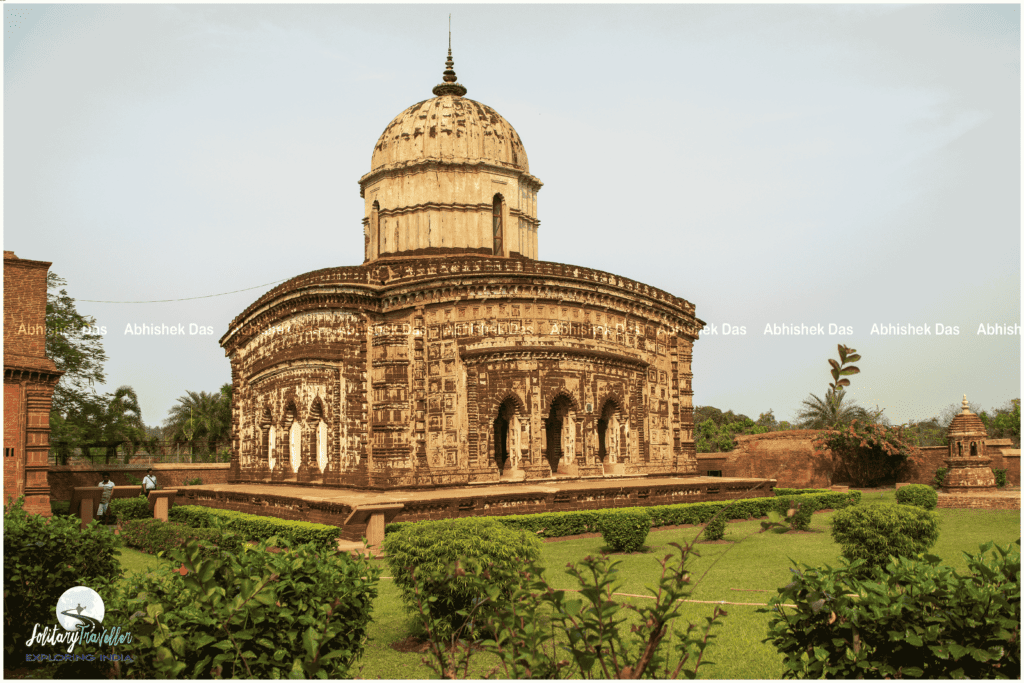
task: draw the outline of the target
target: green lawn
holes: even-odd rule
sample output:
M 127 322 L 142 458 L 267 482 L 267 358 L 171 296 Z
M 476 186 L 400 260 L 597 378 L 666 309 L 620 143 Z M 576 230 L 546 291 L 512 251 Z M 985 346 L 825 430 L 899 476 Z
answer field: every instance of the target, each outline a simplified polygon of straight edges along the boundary
M 783 669 L 774 648 L 760 642 L 765 636 L 768 615 L 755 613 L 758 606 L 766 604 L 776 588 L 789 582 L 790 558 L 812 565 L 839 563 L 838 547 L 832 542 L 829 531 L 832 512 L 814 514 L 809 533 L 761 534 L 758 520 L 729 523 L 725 538 L 733 543 L 698 544 L 700 556 L 689 565 L 697 584 L 690 599 L 744 604 L 725 605 L 727 615 L 706 655 L 715 665 L 700 669 L 702 679 L 780 679 Z M 422 664 L 423 654 L 396 652 L 390 645 L 414 633 L 414 627 L 391 580 L 383 578 L 375 604 L 366 652 L 360 661 L 361 671 L 355 675 L 364 678 L 431 678 L 431 670 Z M 939 510 L 941 524 L 939 541 L 931 551 L 956 568 L 966 568 L 963 551 L 976 552 L 980 543 L 990 540 L 1006 545 L 1020 538 L 1020 515 L 1019 511 Z M 645 586 L 655 584 L 660 568 L 658 560 L 670 550 L 668 543 L 692 540 L 699 531 L 698 527 L 650 532 L 647 553 L 620 556 L 621 593 L 646 594 Z M 558 588 L 575 588 L 573 580 L 564 573 L 565 564 L 602 551 L 601 538 L 544 543 L 542 558 L 550 582 Z M 123 563 L 136 569 L 149 570 L 164 561 L 127 549 L 121 551 Z M 712 604 L 688 603 L 683 617 L 696 623 L 712 613 Z M 861 502 L 868 505 L 894 503 L 894 491 L 866 493 Z M 478 655 L 478 668 L 470 673 L 480 677 L 495 663 Z

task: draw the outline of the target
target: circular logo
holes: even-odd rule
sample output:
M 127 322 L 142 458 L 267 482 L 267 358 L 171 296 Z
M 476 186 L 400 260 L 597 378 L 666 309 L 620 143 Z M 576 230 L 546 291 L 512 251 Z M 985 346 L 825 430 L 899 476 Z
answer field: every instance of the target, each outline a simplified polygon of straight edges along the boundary
M 105 614 L 104 602 L 98 593 L 92 589 L 84 586 L 76 586 L 65 591 L 58 600 L 56 610 L 57 618 L 62 627 L 69 631 L 76 631 L 84 624 L 87 630 L 99 630 Z

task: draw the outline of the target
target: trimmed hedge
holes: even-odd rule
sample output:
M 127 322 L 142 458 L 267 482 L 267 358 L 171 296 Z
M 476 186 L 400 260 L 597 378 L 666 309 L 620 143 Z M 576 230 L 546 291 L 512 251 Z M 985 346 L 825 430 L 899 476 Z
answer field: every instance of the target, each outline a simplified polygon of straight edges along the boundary
M 222 549 L 235 550 L 241 546 L 239 538 L 230 532 L 226 533 L 219 529 L 211 528 L 195 528 L 176 522 L 165 523 L 153 518 L 143 520 L 131 519 L 122 523 L 120 538 L 125 545 L 154 555 L 160 552 L 164 552 L 183 547 L 190 541 L 195 540 L 199 548 L 205 551 Z
M 706 541 L 723 540 L 726 528 L 726 522 L 725 515 L 723 514 L 715 517 L 704 525 L 703 538 Z
M 769 512 L 780 511 L 780 497 L 765 497 L 761 498 L 655 506 L 643 508 L 651 515 L 651 528 L 690 524 L 695 525 L 707 523 L 720 509 L 727 508 L 723 515 L 725 519 L 743 519 L 765 517 Z M 512 529 L 532 532 L 542 538 L 559 537 L 600 531 L 599 524 L 601 516 L 633 508 L 614 508 L 601 510 L 544 513 L 495 517 L 503 525 Z M 788 496 L 786 505 L 781 510 L 783 516 L 788 509 L 788 500 L 812 503 L 815 510 L 826 509 L 842 509 L 859 503 L 862 493 L 856 490 L 847 492 L 835 492 L 831 491 Z M 385 533 L 389 535 L 409 525 L 423 522 L 396 522 L 386 525 Z
M 458 612 L 469 609 L 478 600 L 485 597 L 474 590 L 471 577 L 457 575 L 451 582 L 441 579 L 456 561 L 472 571 L 485 568 L 489 575 L 489 585 L 498 589 L 502 603 L 524 582 L 520 571 L 539 560 L 542 545 L 535 535 L 505 527 L 494 516 L 423 522 L 403 529 L 386 537 L 384 541 L 385 558 L 396 585 L 401 589 L 403 599 L 411 611 L 415 611 L 419 600 L 424 599 L 441 637 L 447 639 L 465 623 L 465 615 Z
M 936 512 L 909 505 L 880 505 L 846 510 L 837 513 L 832 519 L 832 538 L 841 548 L 841 555 L 849 561 L 864 560 L 866 569 L 873 567 L 885 567 L 891 556 L 912 558 L 926 551 L 937 541 L 939 534 L 939 518 Z
M 609 511 L 599 517 L 599 525 L 603 540 L 614 552 L 635 552 L 643 548 L 647 536 L 651 527 L 651 515 L 643 508 L 629 508 Z
M 110 514 L 114 515 L 120 521 L 129 520 L 152 519 L 153 515 L 149 508 L 148 499 L 140 495 L 132 498 L 122 498 L 112 499 L 109 504 Z
M 776 497 L 797 495 L 815 493 L 828 493 L 832 492 L 831 489 L 811 488 L 798 489 L 796 488 L 776 488 L 772 490 Z
M 302 521 L 286 520 L 200 506 L 188 505 L 171 507 L 168 520 L 182 523 L 195 528 L 205 528 L 217 525 L 237 533 L 246 540 L 262 541 L 274 536 L 287 540 L 294 546 L 312 542 L 316 547 L 331 550 L 335 549 L 340 531 L 338 527 Z
M 895 497 L 899 504 L 912 505 L 928 510 L 934 509 L 937 505 L 938 499 L 938 495 L 932 487 L 918 484 L 913 484 L 896 489 Z

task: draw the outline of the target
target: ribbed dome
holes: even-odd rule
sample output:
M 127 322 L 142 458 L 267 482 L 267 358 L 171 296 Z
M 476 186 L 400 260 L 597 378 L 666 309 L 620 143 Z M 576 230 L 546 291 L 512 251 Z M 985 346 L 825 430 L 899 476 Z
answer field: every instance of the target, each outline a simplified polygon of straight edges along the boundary
M 389 124 L 376 143 L 371 162 L 371 173 L 385 167 L 400 166 L 426 161 L 437 161 L 449 163 L 486 163 L 529 172 L 528 161 L 522 141 L 512 126 L 492 108 L 467 98 L 446 94 L 413 105 L 401 113 Z
M 965 395 L 962 402 L 962 411 L 954 417 L 947 431 L 947 436 L 951 441 L 955 438 L 970 435 L 978 435 L 985 436 L 987 432 L 986 428 L 980 417 L 969 410 L 969 405 Z

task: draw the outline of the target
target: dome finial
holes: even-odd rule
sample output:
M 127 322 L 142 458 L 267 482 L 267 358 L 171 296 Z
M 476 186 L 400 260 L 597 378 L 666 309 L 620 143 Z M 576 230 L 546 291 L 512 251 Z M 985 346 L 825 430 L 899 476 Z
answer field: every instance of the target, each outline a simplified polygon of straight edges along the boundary
M 467 91 L 465 87 L 458 83 L 454 68 L 451 46 L 451 36 L 450 23 L 451 15 L 449 15 L 449 43 L 447 60 L 445 61 L 446 68 L 443 72 L 443 83 L 435 86 L 432 91 L 435 96 L 452 95 L 461 97 L 465 95 Z
M 964 393 L 962 403 L 962 409 L 961 414 L 972 414 L 969 407 L 969 403 Z

